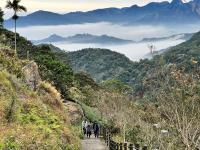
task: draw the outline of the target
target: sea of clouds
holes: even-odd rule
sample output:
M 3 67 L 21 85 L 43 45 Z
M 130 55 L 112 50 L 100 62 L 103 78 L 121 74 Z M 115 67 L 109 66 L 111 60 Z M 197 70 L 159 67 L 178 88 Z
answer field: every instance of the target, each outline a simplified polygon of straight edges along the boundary
M 82 34 L 87 33 L 95 35 L 101 35 L 105 34 L 110 36 L 137 41 L 138 41 L 144 38 L 158 37 L 162 37 L 169 36 L 174 34 L 183 33 L 187 33 L 196 32 L 200 30 L 199 26 L 194 25 L 185 27 L 175 27 L 153 26 L 147 25 L 129 26 L 125 25 L 113 24 L 105 22 L 99 23 L 90 23 L 70 25 L 45 26 L 38 26 L 18 28 L 17 31 L 19 33 L 23 36 L 30 40 L 37 40 L 45 38 L 53 34 L 55 34 L 66 37 L 75 35 L 76 34 Z M 169 47 L 174 46 L 185 41 L 181 40 L 167 40 L 165 41 L 158 42 L 152 43 L 140 43 L 121 45 L 107 45 L 89 44 L 91 43 L 86 44 L 52 43 L 56 46 L 67 51 L 72 51 L 79 50 L 83 48 L 106 48 L 124 54 L 132 60 L 137 61 L 145 57 L 149 53 L 148 44 L 154 44 L 157 50 L 165 49 Z

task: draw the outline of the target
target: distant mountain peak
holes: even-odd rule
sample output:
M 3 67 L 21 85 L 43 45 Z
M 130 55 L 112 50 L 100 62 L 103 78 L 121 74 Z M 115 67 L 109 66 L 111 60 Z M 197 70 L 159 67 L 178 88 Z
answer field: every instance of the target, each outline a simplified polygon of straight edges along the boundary
M 60 36 L 56 34 L 52 34 L 52 35 L 44 39 L 38 40 L 37 41 L 33 41 L 33 43 L 37 44 L 46 43 L 59 42 L 76 43 L 89 43 L 106 44 L 125 44 L 130 43 L 135 41 L 133 41 L 124 39 L 116 38 L 118 37 L 109 36 L 105 34 L 106 35 L 99 35 L 101 36 L 89 34 L 88 33 L 84 33 L 82 34 L 77 34 L 73 36 L 65 37 Z
M 43 10 L 39 10 L 32 13 L 33 14 L 50 14 L 48 13 L 52 14 L 56 14 L 56 13 L 48 11 Z
M 183 1 L 181 0 L 174 0 L 170 3 L 179 4 L 183 4 Z
M 53 34 L 49 36 L 49 38 L 56 37 L 62 37 L 56 34 Z

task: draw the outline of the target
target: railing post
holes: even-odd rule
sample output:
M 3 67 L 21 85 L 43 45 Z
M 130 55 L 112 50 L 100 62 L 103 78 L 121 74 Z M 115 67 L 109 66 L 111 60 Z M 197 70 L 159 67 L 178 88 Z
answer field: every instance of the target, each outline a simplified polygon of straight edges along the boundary
M 106 144 L 106 131 L 104 127 L 103 129 L 103 137 Z
M 143 150 L 147 150 L 147 146 L 145 146 L 141 149 Z
M 129 146 L 129 150 L 133 150 L 133 144 L 130 144 Z
M 139 144 L 135 144 L 135 149 L 138 150 L 140 149 L 140 145 Z
M 120 144 L 116 143 L 116 150 L 119 150 L 119 145 Z
M 109 145 L 109 134 L 107 130 L 106 132 L 106 143 L 108 147 Z
M 112 146 L 111 143 L 112 145 L 111 140 L 111 136 L 109 132 L 108 139 L 108 145 L 109 147 Z
M 116 150 L 116 144 L 113 140 L 112 143 L 113 141 L 112 150 Z
M 111 140 L 109 143 L 109 150 L 112 150 L 113 142 Z
M 120 150 L 123 150 L 123 145 L 124 144 L 120 143 Z
M 127 150 L 127 143 L 124 143 L 124 150 Z

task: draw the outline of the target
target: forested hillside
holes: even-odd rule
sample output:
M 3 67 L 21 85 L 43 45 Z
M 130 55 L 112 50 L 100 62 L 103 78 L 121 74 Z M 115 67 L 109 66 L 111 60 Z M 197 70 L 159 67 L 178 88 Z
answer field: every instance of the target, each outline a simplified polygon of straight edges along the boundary
M 114 78 L 119 80 L 129 85 L 134 88 L 134 94 L 143 96 L 144 92 L 152 89 L 150 89 L 143 85 L 143 80 L 155 80 L 155 73 L 160 71 L 168 66 L 172 65 L 176 65 L 176 67 L 185 71 L 183 72 L 195 71 L 199 63 L 200 55 L 199 51 L 200 33 L 196 33 L 190 40 L 184 43 L 177 46 L 173 47 L 164 53 L 165 54 L 155 56 L 152 60 L 145 59 L 138 62 L 133 62 L 131 61 L 123 55 L 109 50 L 99 49 L 87 49 L 81 50 L 77 52 L 70 52 L 65 56 L 69 58 L 70 63 L 72 67 L 76 72 L 83 71 L 89 73 L 92 77 L 94 79 L 98 82 L 100 82 Z
M 74 70 L 74 71 L 78 72 L 79 71 L 83 71 L 88 73 L 98 82 L 100 82 L 106 80 L 111 79 L 115 77 L 119 76 L 119 74 L 123 72 L 132 65 L 132 62 L 126 57 L 116 52 L 105 49 L 84 49 L 82 50 L 73 52 L 69 52 L 66 56 L 67 56 Z

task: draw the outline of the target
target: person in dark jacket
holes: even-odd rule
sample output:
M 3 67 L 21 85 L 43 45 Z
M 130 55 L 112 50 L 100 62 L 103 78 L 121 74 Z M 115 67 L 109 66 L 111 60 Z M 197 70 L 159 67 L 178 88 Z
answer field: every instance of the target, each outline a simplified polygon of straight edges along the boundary
M 92 127 L 90 123 L 89 122 L 86 129 L 87 135 L 87 136 L 89 139 L 92 133 Z
M 95 138 L 98 138 L 99 134 L 100 128 L 99 124 L 96 122 L 93 124 L 93 127 Z

